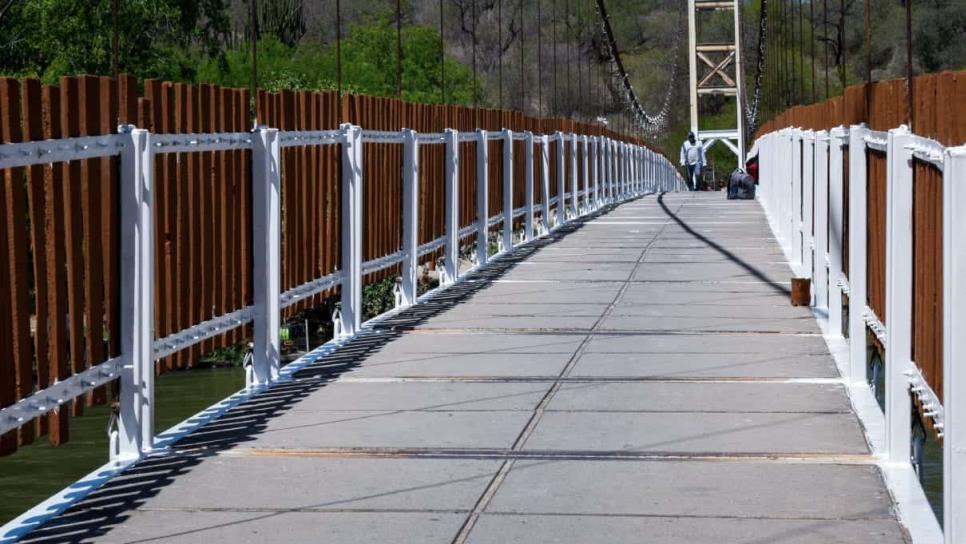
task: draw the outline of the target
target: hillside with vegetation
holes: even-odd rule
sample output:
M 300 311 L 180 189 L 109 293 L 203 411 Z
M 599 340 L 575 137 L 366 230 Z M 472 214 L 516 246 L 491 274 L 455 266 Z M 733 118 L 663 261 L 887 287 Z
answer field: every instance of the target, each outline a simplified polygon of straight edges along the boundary
M 335 18 L 337 0 L 262 0 L 257 3 L 258 33 L 253 33 L 250 0 L 117 0 L 118 70 L 139 77 L 248 87 L 251 79 L 251 43 L 254 35 L 258 45 L 258 86 L 267 89 L 333 89 L 337 87 L 340 50 L 342 90 L 426 102 L 445 102 L 524 110 L 527 114 L 607 121 L 618 130 L 635 131 L 603 35 L 594 0 L 408 0 L 342 1 L 340 21 Z M 764 51 L 763 118 L 791 105 L 819 100 L 865 78 L 867 65 L 862 0 L 769 0 L 764 48 L 759 48 L 762 0 L 745 0 L 742 9 L 742 33 L 747 87 L 752 97 L 758 59 Z M 112 0 L 6 0 L 0 3 L 0 75 L 35 76 L 52 83 L 65 74 L 113 74 Z M 673 151 L 688 129 L 686 3 L 681 0 L 605 0 L 617 45 L 635 91 L 648 114 L 666 110 L 668 125 L 655 143 Z M 966 3 L 955 0 L 931 0 L 913 5 L 913 62 L 916 73 L 966 67 L 966 42 L 956 37 L 966 35 Z M 905 0 L 871 0 L 871 70 L 875 79 L 902 77 L 905 70 Z M 706 100 L 702 113 L 705 128 L 721 128 L 733 122 L 734 100 Z M 705 39 L 729 39 L 734 27 L 726 12 L 704 20 L 699 30 Z M 711 157 L 730 170 L 729 156 L 722 148 Z M 401 28 L 402 62 L 397 63 L 397 24 Z M 774 74 L 779 58 L 786 70 L 780 79 Z M 397 79 L 397 64 L 401 67 L 401 94 Z M 337 27 L 343 37 L 337 48 Z

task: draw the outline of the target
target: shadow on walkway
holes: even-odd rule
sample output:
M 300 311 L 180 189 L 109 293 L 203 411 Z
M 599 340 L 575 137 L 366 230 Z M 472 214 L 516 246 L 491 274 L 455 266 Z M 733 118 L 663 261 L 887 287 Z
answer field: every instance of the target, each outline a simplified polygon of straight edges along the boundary
M 768 278 L 768 276 L 751 264 L 745 261 L 730 251 L 694 230 L 690 226 L 667 207 L 663 200 L 663 194 L 658 196 L 657 201 L 666 215 L 668 215 L 672 220 L 689 234 L 698 239 L 727 258 L 730 261 L 740 266 L 762 282 L 774 290 L 786 296 L 790 296 L 791 292 L 789 288 Z
M 269 420 L 288 411 L 304 398 L 359 366 L 371 355 L 378 352 L 409 330 L 457 305 L 469 300 L 535 252 L 582 228 L 586 222 L 607 214 L 617 206 L 609 205 L 596 212 L 557 229 L 547 236 L 494 259 L 465 277 L 464 281 L 429 297 L 425 301 L 362 331 L 347 343 L 295 373 L 291 381 L 277 383 L 269 389 L 245 400 L 171 446 L 169 451 L 143 459 L 59 515 L 43 524 L 23 538 L 21 542 L 76 542 L 87 541 L 105 535 L 129 518 L 132 512 L 181 475 L 189 472 L 206 458 L 219 452 L 251 441 L 266 429 Z M 78 487 L 77 494 L 84 493 L 84 488 Z

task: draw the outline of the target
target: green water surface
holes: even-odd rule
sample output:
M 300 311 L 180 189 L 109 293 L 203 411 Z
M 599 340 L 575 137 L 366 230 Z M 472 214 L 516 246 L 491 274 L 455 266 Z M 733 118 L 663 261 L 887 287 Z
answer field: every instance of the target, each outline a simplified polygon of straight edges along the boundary
M 70 440 L 62 446 L 52 447 L 44 436 L 31 445 L 23 447 L 11 456 L 0 459 L 0 524 L 5 523 L 104 464 L 108 459 L 108 441 L 106 431 L 109 420 L 110 410 L 108 406 L 85 407 L 84 415 L 70 419 Z M 168 372 L 156 380 L 157 403 L 155 414 L 157 432 L 163 431 L 244 387 L 244 371 L 239 367 Z

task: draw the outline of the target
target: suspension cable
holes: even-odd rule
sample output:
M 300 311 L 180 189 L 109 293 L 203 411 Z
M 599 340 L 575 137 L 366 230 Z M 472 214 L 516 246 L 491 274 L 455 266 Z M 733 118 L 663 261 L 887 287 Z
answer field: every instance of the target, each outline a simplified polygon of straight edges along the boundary
M 497 13 L 498 35 L 498 84 L 499 88 L 498 95 L 498 103 L 500 108 L 503 109 L 503 35 L 502 12 L 503 0 L 497 0 Z
M 536 20 L 537 24 L 537 67 L 538 73 L 542 68 L 542 17 L 541 2 L 540 0 L 536 0 L 536 6 L 537 16 Z M 543 78 L 538 76 L 538 117 L 543 116 Z
M 605 38 L 604 44 L 608 51 L 609 57 L 616 67 L 622 98 L 633 116 L 634 120 L 642 132 L 652 137 L 664 131 L 667 125 L 668 113 L 677 72 L 677 54 L 675 53 L 674 65 L 662 109 L 657 115 L 652 116 L 647 114 L 631 84 L 629 77 L 621 59 L 616 42 L 603 0 L 596 0 L 597 11 Z M 676 35 L 679 43 L 675 46 L 677 50 L 680 46 L 680 38 L 683 34 L 679 27 L 679 31 Z
M 759 28 L 757 50 L 758 56 L 756 64 L 755 81 L 751 104 L 747 107 L 746 114 L 746 118 L 750 134 L 756 131 L 760 113 L 760 103 L 762 88 L 762 82 L 766 58 L 767 22 L 768 24 L 767 10 L 768 0 L 761 0 L 761 10 L 759 14 Z
M 551 116 L 555 116 L 558 111 L 558 94 L 557 71 L 557 11 L 556 7 L 557 1 L 553 0 L 551 3 L 552 15 L 551 14 L 552 19 L 551 23 L 552 29 L 552 64 L 553 72 L 552 76 L 553 94 Z

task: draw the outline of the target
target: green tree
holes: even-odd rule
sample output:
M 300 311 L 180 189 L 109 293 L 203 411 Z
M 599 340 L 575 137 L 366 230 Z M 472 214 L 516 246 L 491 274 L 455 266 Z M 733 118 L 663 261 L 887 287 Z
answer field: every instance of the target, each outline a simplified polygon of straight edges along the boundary
M 112 0 L 8 0 L 7 9 L 0 17 L 0 72 L 10 75 L 35 75 L 53 84 L 60 76 L 84 73 L 100 75 L 112 74 Z M 193 50 L 208 55 L 218 55 L 228 28 L 225 0 L 125 0 L 119 3 L 118 27 L 120 70 L 144 78 L 151 77 L 185 81 L 194 78 Z
M 337 52 L 335 46 L 304 42 L 291 48 L 272 36 L 267 36 L 258 41 L 258 83 L 260 88 L 271 90 L 290 89 L 335 89 L 337 76 Z M 396 33 L 387 19 L 373 24 L 354 27 L 341 44 L 343 87 L 345 91 L 378 96 L 394 96 L 396 92 Z M 442 99 L 440 75 L 440 40 L 436 30 L 428 27 L 410 26 L 402 31 L 403 53 L 402 71 L 404 100 L 438 104 Z M 249 86 L 251 74 L 251 57 L 249 48 L 237 48 L 228 51 L 222 56 L 205 58 L 200 63 L 195 78 L 199 81 L 238 87 Z M 473 84 L 471 72 L 456 60 L 445 57 L 446 99 L 448 103 L 468 104 L 473 102 Z

